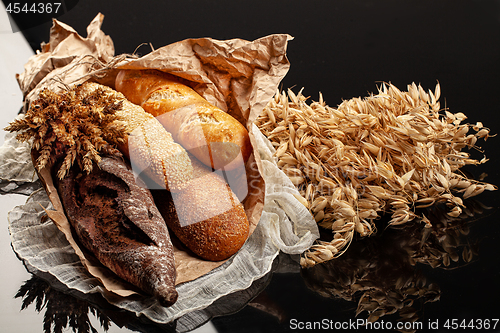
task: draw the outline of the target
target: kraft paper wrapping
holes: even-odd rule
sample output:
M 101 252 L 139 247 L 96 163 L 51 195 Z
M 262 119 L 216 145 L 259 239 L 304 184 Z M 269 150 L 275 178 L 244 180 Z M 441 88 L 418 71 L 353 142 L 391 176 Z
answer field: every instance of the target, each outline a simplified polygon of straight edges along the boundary
M 100 30 L 104 16 L 99 13 L 87 28 L 87 38 L 82 37 L 71 27 L 54 19 L 48 43 L 42 45 L 41 51 L 31 57 L 25 66 L 25 71 L 16 77 L 25 97 L 24 107 L 26 110 L 42 89 L 57 91 L 92 79 L 112 87 L 118 69 L 158 69 L 178 76 L 191 82 L 191 86 L 207 100 L 232 115 L 248 128 L 252 145 L 256 147 L 253 122 L 276 92 L 279 83 L 288 71 L 289 63 L 286 57 L 286 46 L 291 37 L 287 35 L 272 35 L 253 41 L 237 39 L 222 41 L 209 38 L 189 39 L 159 48 L 142 57 L 131 55 L 115 55 L 112 39 Z M 134 293 L 102 267 L 85 257 L 72 237 L 70 227 L 51 179 L 50 172 L 44 170 L 39 175 L 52 203 L 53 210 L 46 210 L 49 216 L 64 234 L 91 274 L 99 279 L 107 289 L 121 296 L 128 296 Z M 264 203 L 265 186 L 260 173 L 262 163 L 258 153 L 252 156 L 246 166 L 247 179 L 252 185 L 243 203 L 253 232 L 259 221 Z M 223 262 L 211 262 L 199 259 L 176 247 L 175 255 L 177 274 L 177 284 L 194 280 L 220 266 Z
M 143 57 L 128 55 L 114 56 L 112 40 L 100 30 L 103 17 L 100 13 L 87 28 L 88 36 L 82 39 L 71 27 L 55 20 L 49 43 L 42 46 L 42 51 L 29 60 L 23 73 L 18 76 L 19 84 L 25 95 L 25 109 L 43 88 L 57 90 L 92 79 L 111 86 L 118 68 L 158 68 L 186 78 L 208 100 L 231 113 L 249 129 L 254 150 L 254 155 L 247 167 L 249 188 L 259 190 L 247 196 L 244 204 L 254 230 L 238 253 L 223 263 L 210 263 L 192 257 L 186 252 L 176 251 L 176 262 L 180 277 L 177 287 L 179 298 L 172 307 L 163 307 L 152 296 L 132 294 L 132 289 L 98 263 L 82 261 L 69 236 L 69 228 L 56 226 L 66 221 L 56 192 L 50 184 L 50 173 L 40 172 L 44 190 L 36 179 L 30 155 L 30 143 L 15 141 L 15 133 L 8 133 L 4 144 L 0 149 L 0 188 L 3 193 L 18 193 L 31 194 L 25 205 L 15 207 L 8 213 L 9 229 L 13 249 L 31 273 L 49 274 L 71 289 L 90 296 L 97 292 L 113 305 L 161 324 L 175 322 L 179 332 L 192 330 L 215 315 L 220 316 L 230 312 L 247 301 L 261 281 L 273 271 L 274 263 L 280 252 L 297 255 L 308 249 L 319 236 L 319 230 L 313 217 L 297 198 L 299 192 L 286 175 L 277 167 L 274 147 L 252 122 L 276 91 L 278 84 L 289 68 L 285 53 L 287 44 L 291 37 L 287 35 L 273 35 L 251 42 L 240 40 L 218 41 L 207 38 L 182 41 L 159 49 Z M 89 272 L 96 275 L 103 274 L 104 283 Z M 47 213 L 55 220 L 42 218 Z

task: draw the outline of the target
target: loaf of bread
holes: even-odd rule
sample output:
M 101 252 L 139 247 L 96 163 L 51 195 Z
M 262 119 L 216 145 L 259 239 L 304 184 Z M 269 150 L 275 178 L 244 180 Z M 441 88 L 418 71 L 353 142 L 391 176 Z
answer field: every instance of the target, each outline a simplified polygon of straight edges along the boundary
M 82 172 L 76 164 L 62 180 L 53 177 L 67 217 L 77 236 L 78 241 L 104 265 L 121 278 L 145 292 L 158 298 L 162 305 L 169 306 L 175 302 L 178 296 L 175 286 L 176 273 L 174 262 L 173 248 L 166 224 L 155 205 L 149 190 L 136 184 L 135 177 L 130 168 L 122 159 L 103 157 L 100 163 L 90 173 Z
M 158 208 L 169 228 L 186 247 L 203 259 L 214 261 L 224 260 L 236 253 L 242 247 L 249 235 L 249 223 L 242 204 L 222 177 L 217 173 L 213 172 L 200 162 L 192 157 L 194 174 L 194 178 L 187 187 L 181 191 L 174 193 L 163 190 L 153 190 L 152 193 Z
M 252 152 L 248 132 L 243 125 L 230 115 L 210 103 L 188 86 L 180 82 L 175 76 L 156 70 L 123 70 L 118 73 L 115 82 L 116 89 L 132 102 L 143 107 L 145 111 L 156 117 L 160 122 L 173 136 L 174 140 L 180 144 L 207 166 L 217 169 L 231 170 L 245 164 Z
M 129 101 L 120 93 L 106 86 L 91 82 L 85 82 L 80 89 L 84 93 L 90 94 L 97 89 L 101 89 L 104 94 L 117 98 L 122 101 L 122 106 L 116 113 L 121 122 L 125 125 L 128 134 L 126 142 L 119 147 L 120 151 L 130 160 L 137 174 L 142 172 L 158 186 L 174 192 L 179 190 L 185 186 L 193 177 L 193 171 L 190 159 L 186 150 L 180 145 L 174 141 L 172 136 L 158 121 L 155 117 L 145 111 L 139 106 Z
M 165 181 L 165 203 L 161 200 L 156 200 L 159 209 L 164 213 L 166 208 L 173 209 L 174 218 L 167 218 L 176 223 L 168 223 L 169 227 L 181 241 L 196 254 L 205 259 L 217 261 L 225 259 L 237 252 L 246 240 L 249 230 L 249 223 L 242 205 L 222 176 L 215 173 L 173 140 L 172 136 L 163 127 L 153 115 L 143 111 L 141 107 L 132 103 L 120 93 L 108 87 L 104 87 L 93 83 L 85 83 L 87 90 L 102 89 L 111 96 L 123 98 L 122 108 L 115 113 L 125 123 L 129 133 L 127 147 L 122 149 L 129 157 L 132 164 L 141 166 L 144 170 L 143 179 L 147 184 L 150 178 L 156 183 Z

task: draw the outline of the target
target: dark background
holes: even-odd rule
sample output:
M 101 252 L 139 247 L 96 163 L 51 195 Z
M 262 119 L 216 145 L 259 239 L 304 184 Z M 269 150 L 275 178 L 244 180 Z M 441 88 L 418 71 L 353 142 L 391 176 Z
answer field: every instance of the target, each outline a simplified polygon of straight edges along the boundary
M 414 82 L 432 91 L 438 81 L 442 87 L 441 102 L 451 113 L 464 112 L 471 124 L 481 120 L 494 133 L 499 133 L 500 15 L 500 1 L 479 0 L 473 1 L 442 0 L 398 1 L 383 0 L 309 1 L 209 1 L 195 0 L 173 1 L 108 1 L 80 0 L 74 8 L 57 18 L 86 37 L 86 27 L 99 11 L 105 15 L 102 30 L 114 40 L 116 54 L 133 52 L 141 43 L 150 43 L 156 48 L 187 38 L 210 37 L 217 39 L 241 38 L 251 40 L 275 33 L 287 33 L 295 38 L 288 45 L 288 57 L 292 67 L 280 86 L 285 89 L 292 88 L 296 92 L 304 87 L 304 94 L 317 101 L 320 91 L 328 105 L 335 106 L 343 100 L 375 92 L 380 81 L 391 82 L 401 89 Z M 499 197 L 497 192 L 481 194 L 478 199 L 493 208 L 472 225 L 470 237 L 479 243 L 479 256 L 473 263 L 453 270 L 434 269 L 418 264 L 415 269 L 440 286 L 442 293 L 440 301 L 421 305 L 422 320 L 499 318 L 500 282 L 500 230 L 498 214 Z M 297 273 L 276 274 L 265 292 L 290 318 L 306 321 L 326 318 L 340 320 L 354 319 L 355 303 L 324 298 L 307 288 L 301 275 Z M 290 330 L 287 320 L 281 323 L 274 317 L 252 307 L 247 307 L 235 314 L 213 320 L 221 332 L 280 332 Z M 476 175 L 487 173 L 486 181 L 499 185 L 499 137 L 479 142 L 490 161 L 483 165 L 466 169 Z M 51 22 L 22 31 L 35 51 L 42 41 L 48 41 Z M 150 52 L 149 46 L 140 46 L 138 54 Z M 482 154 L 476 152 L 474 157 L 481 159 Z

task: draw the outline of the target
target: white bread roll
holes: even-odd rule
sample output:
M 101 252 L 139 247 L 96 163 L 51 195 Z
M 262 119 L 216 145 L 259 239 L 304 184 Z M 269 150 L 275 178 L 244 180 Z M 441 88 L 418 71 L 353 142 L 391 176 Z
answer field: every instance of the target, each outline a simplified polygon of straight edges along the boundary
M 159 120 L 168 132 L 172 133 L 174 140 L 180 144 L 206 165 L 215 169 L 231 170 L 244 164 L 252 153 L 252 149 L 246 128 L 232 116 L 208 102 L 192 89 L 173 76 L 156 70 L 123 70 L 118 73 L 115 83 L 116 89 L 124 94 L 130 101 L 143 107 L 145 111 L 150 113 Z

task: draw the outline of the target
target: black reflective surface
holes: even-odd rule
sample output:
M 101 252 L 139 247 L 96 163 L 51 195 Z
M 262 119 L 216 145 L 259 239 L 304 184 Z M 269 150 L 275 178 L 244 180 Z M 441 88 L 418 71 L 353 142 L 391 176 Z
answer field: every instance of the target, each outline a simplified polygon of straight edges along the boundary
M 74 8 L 58 18 L 85 36 L 85 28 L 99 11 L 106 15 L 101 29 L 114 40 L 116 54 L 133 52 L 141 43 L 150 43 L 156 48 L 184 39 L 209 36 L 218 39 L 242 38 L 251 40 L 273 33 L 288 33 L 294 37 L 287 48 L 291 69 L 281 84 L 283 88 L 303 89 L 315 101 L 321 91 L 327 104 L 335 106 L 343 100 L 372 93 L 380 81 L 391 82 L 401 89 L 412 82 L 420 83 L 425 89 L 432 89 L 438 81 L 442 91 L 441 103 L 454 113 L 463 111 L 471 124 L 480 121 L 494 134 L 499 133 L 500 5 L 499 1 L 458 1 L 454 0 L 406 2 L 396 1 L 187 1 L 177 2 L 80 0 Z M 331 331 L 342 325 L 353 331 L 358 320 L 378 317 L 379 326 L 371 326 L 374 331 L 390 331 L 402 320 L 415 320 L 419 331 L 439 332 L 452 331 L 454 323 L 471 325 L 457 331 L 483 331 L 479 324 L 500 317 L 500 286 L 500 226 L 498 219 L 499 191 L 485 193 L 466 202 L 468 209 L 457 219 L 449 219 L 440 207 L 433 207 L 429 216 L 435 224 L 431 230 L 415 224 L 399 229 L 386 228 L 384 217 L 378 223 L 379 234 L 368 239 L 355 239 L 347 253 L 337 260 L 306 270 L 300 270 L 293 257 L 280 256 L 272 273 L 256 287 L 243 308 L 231 308 L 223 315 L 210 320 L 217 332 L 254 332 Z M 45 275 L 41 280 L 19 280 L 18 287 L 24 290 L 16 300 L 2 299 L 6 306 L 21 306 L 19 300 L 25 300 L 26 308 L 18 313 L 21 321 L 25 312 L 40 310 L 50 321 L 39 320 L 39 333 L 45 325 L 55 331 L 57 327 L 82 327 L 78 332 L 93 331 L 85 318 L 101 318 L 113 328 L 123 326 L 123 331 L 159 332 L 176 330 L 175 325 L 162 327 L 133 317 L 109 306 L 100 300 L 82 298 L 54 285 Z M 490 161 L 483 165 L 466 169 L 476 178 L 486 173 L 485 181 L 500 185 L 498 136 L 479 143 Z M 33 49 L 48 39 L 50 23 L 23 31 Z M 91 324 L 99 333 L 105 329 L 98 319 Z M 149 53 L 149 46 L 140 46 L 138 53 Z M 488 331 L 500 331 L 500 323 L 493 329 L 493 320 Z M 66 315 L 82 315 L 72 321 Z M 473 152 L 480 160 L 484 152 Z
M 226 311 L 219 312 L 212 322 L 218 332 L 281 332 L 308 329 L 315 326 L 323 330 L 339 328 L 374 330 L 394 328 L 400 323 L 402 332 L 424 331 L 438 321 L 442 330 L 446 329 L 446 320 L 456 319 L 467 324 L 494 319 L 498 316 L 497 298 L 498 292 L 497 280 L 498 260 L 491 262 L 491 254 L 484 253 L 495 239 L 485 234 L 481 223 L 498 212 L 475 199 L 464 201 L 465 209 L 459 217 L 450 218 L 446 207 L 434 206 L 425 212 L 434 227 L 428 229 L 415 224 L 399 228 L 388 228 L 369 238 L 355 240 L 347 252 L 338 259 L 306 269 L 299 270 L 296 257 L 283 254 L 276 259 L 271 273 L 253 284 L 248 290 L 230 295 L 216 302 L 229 304 Z M 175 322 L 170 325 L 160 325 L 113 307 L 98 295 L 83 295 L 62 286 L 49 275 L 39 272 L 20 286 L 16 297 L 22 298 L 24 311 L 34 310 L 44 314 L 44 332 L 61 332 L 65 326 L 81 333 L 105 330 L 112 324 L 127 330 L 146 332 L 169 332 L 184 331 L 186 327 L 178 328 Z M 236 307 L 231 307 L 235 298 L 247 298 Z M 92 326 L 89 315 L 98 319 L 99 327 Z M 383 226 L 383 219 L 378 226 Z
M 281 322 L 271 315 L 261 316 L 258 324 L 253 321 L 257 314 L 255 310 L 247 308 L 231 317 L 213 320 L 224 328 L 223 332 L 240 331 L 241 327 L 251 326 L 255 332 L 285 332 L 306 329 L 315 323 L 321 323 L 320 329 L 327 331 L 339 327 L 364 331 L 367 327 L 379 332 L 383 328 L 395 328 L 398 322 L 415 322 L 407 326 L 411 329 L 401 331 L 431 331 L 429 325 L 434 322 L 439 321 L 441 331 L 446 331 L 444 326 L 447 319 L 471 320 L 498 317 L 497 295 L 498 260 L 483 251 L 495 246 L 499 236 L 485 236 L 480 223 L 495 213 L 478 202 L 470 200 L 467 204 L 468 213 L 452 221 L 445 216 L 442 207 L 433 208 L 433 229 L 423 229 L 415 225 L 399 229 L 385 229 L 373 238 L 354 241 L 348 251 L 339 259 L 301 271 L 299 275 L 275 275 L 269 287 L 263 292 L 276 301 L 275 307 L 286 315 Z M 379 325 L 365 325 L 364 319 L 377 320 Z M 353 321 L 356 325 L 350 326 Z

